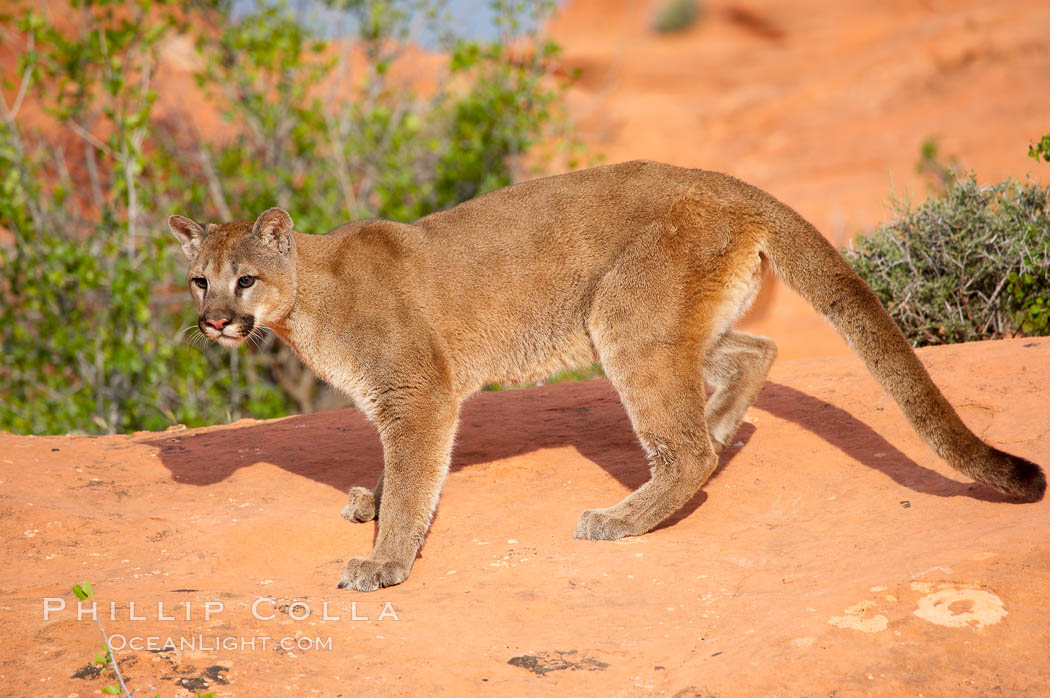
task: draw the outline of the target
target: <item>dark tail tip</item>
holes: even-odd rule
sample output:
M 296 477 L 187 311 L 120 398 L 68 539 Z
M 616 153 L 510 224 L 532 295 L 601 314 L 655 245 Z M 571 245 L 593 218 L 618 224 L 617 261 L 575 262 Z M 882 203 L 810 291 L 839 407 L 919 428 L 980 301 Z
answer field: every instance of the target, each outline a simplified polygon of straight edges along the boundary
M 1000 461 L 1001 467 L 997 469 L 996 476 L 986 481 L 993 486 L 1023 502 L 1036 502 L 1041 500 L 1044 496 L 1047 484 L 1045 475 L 1042 469 L 1036 464 L 1023 458 L 1009 454 L 993 449 L 996 459 Z
M 1024 490 L 1024 501 L 1033 502 L 1040 501 L 1044 496 L 1047 485 L 1045 473 L 1037 464 L 1022 458 L 1014 457 L 1015 463 L 1015 473 Z

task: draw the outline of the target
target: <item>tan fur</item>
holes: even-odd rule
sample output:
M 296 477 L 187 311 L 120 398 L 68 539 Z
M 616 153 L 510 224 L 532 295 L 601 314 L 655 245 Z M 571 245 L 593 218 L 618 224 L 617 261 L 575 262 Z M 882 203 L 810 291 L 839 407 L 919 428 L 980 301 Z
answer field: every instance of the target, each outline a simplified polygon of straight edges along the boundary
M 835 250 L 796 213 L 763 192 L 726 175 L 647 162 L 632 162 L 522 183 L 408 224 L 379 221 L 352 222 L 321 236 L 294 233 L 288 213 L 272 208 L 252 223 L 201 226 L 177 215 L 169 223 L 191 261 L 191 286 L 203 332 L 231 345 L 257 326 L 271 327 L 317 375 L 349 394 L 377 425 L 384 449 L 385 472 L 375 491 L 354 487 L 342 515 L 352 521 L 380 520 L 373 554 L 350 560 L 339 586 L 363 590 L 399 583 L 407 576 L 428 529 L 447 470 L 461 402 L 487 383 L 535 380 L 598 358 L 618 392 L 650 461 L 652 478 L 618 505 L 583 512 L 575 536 L 592 540 L 644 534 L 686 502 L 709 477 L 722 450 L 758 393 L 777 351 L 774 342 L 730 329 L 754 299 L 767 261 L 844 334 L 921 434 L 942 457 L 967 474 L 1029 502 L 1041 498 L 1046 480 L 1038 466 L 986 446 L 961 423 L 874 295 Z M 238 277 L 253 275 L 251 287 L 238 289 Z M 193 278 L 207 279 L 207 291 L 198 288 Z

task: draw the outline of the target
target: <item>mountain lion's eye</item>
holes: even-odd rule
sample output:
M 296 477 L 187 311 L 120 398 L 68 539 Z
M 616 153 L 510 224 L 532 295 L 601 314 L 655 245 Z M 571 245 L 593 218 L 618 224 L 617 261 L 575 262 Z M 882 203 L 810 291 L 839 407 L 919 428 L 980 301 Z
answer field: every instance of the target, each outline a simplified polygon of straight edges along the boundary
M 255 281 L 255 277 L 249 275 L 245 275 L 238 279 L 238 284 L 240 288 L 247 288 L 253 285 Z
M 192 279 L 194 284 L 198 287 L 202 289 L 207 289 L 208 284 L 206 279 L 202 277 L 196 277 Z

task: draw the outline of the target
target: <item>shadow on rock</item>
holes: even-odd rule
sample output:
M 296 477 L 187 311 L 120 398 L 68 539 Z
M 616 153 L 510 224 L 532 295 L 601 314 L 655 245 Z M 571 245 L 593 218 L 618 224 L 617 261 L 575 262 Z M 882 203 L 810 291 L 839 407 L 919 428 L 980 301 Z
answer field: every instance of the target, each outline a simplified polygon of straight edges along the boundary
M 754 406 L 779 418 L 797 424 L 823 439 L 863 465 L 883 473 L 899 484 L 917 492 L 944 497 L 964 496 L 983 501 L 996 502 L 1012 502 L 1009 497 L 983 484 L 956 481 L 918 464 L 861 421 L 845 410 L 790 387 L 774 383 L 766 383 Z
M 609 473 L 629 491 L 638 487 L 649 477 L 644 456 L 618 398 L 608 381 L 598 380 L 581 383 L 547 386 L 511 393 L 482 393 L 468 400 L 463 409 L 451 470 L 487 463 L 545 449 L 571 447 Z M 161 461 L 171 472 L 175 482 L 204 486 L 224 480 L 239 468 L 264 461 L 345 492 L 354 485 L 372 487 L 382 470 L 382 450 L 375 429 L 358 410 L 348 409 L 293 417 L 244 426 L 234 425 L 205 432 L 167 432 L 145 441 L 158 449 Z M 849 412 L 789 387 L 772 383 L 763 388 L 755 407 L 807 429 L 861 463 L 883 473 L 901 485 L 915 491 L 940 496 L 966 496 L 985 501 L 1009 501 L 1006 497 L 986 486 L 957 482 L 916 463 Z M 715 478 L 744 447 L 756 428 L 745 423 L 732 440 L 742 446 L 730 446 L 721 456 Z M 707 497 L 701 491 L 661 527 L 672 525 L 694 511 Z

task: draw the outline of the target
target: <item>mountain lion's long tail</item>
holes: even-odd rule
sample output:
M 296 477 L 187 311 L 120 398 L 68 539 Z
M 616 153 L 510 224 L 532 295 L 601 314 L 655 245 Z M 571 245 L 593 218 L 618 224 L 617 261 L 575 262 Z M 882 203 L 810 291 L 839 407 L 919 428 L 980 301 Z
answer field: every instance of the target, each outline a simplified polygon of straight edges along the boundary
M 988 446 L 969 430 L 933 382 L 902 333 L 882 306 L 878 298 L 841 255 L 816 229 L 788 207 L 777 202 L 768 212 L 773 220 L 765 251 L 776 271 L 830 322 L 865 362 L 869 370 L 899 405 L 918 434 L 945 460 L 958 470 L 972 478 L 1025 501 L 1040 501 L 1046 488 L 1046 478 L 1040 467 L 1029 461 Z

